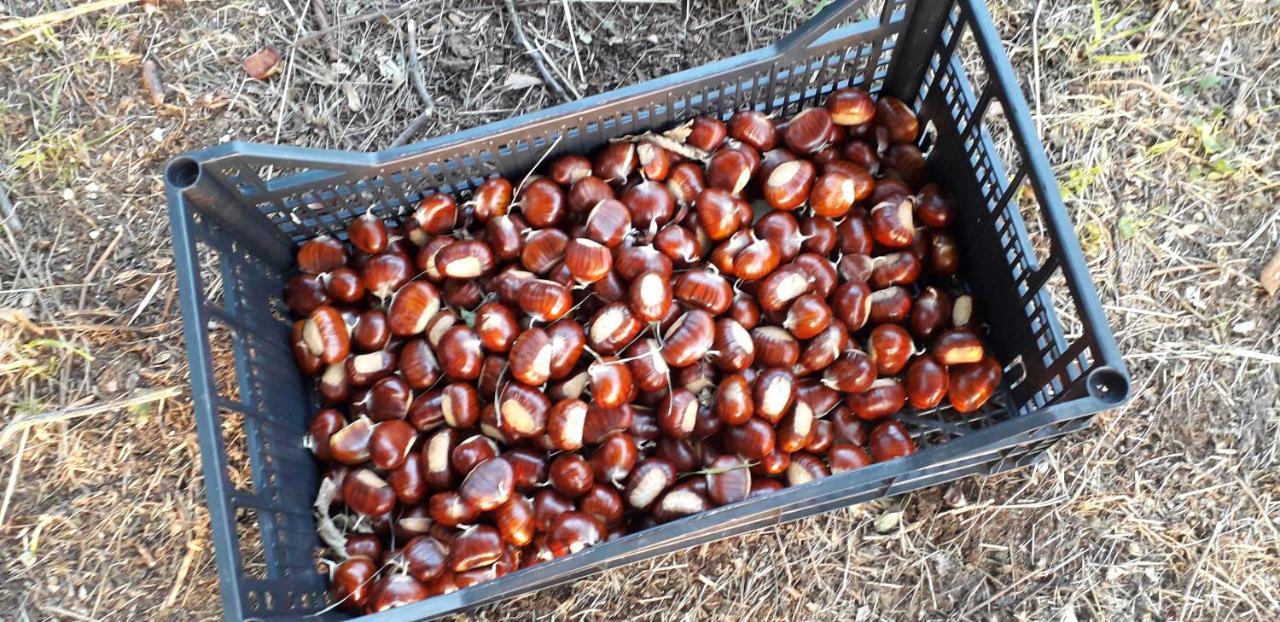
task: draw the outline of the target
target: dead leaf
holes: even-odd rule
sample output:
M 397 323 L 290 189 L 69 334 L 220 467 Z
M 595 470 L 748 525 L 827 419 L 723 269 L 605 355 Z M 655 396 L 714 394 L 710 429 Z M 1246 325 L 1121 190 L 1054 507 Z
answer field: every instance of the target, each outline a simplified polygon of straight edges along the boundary
M 1280 248 L 1278 248 L 1267 265 L 1262 270 L 1260 274 L 1260 280 L 1263 287 L 1270 296 L 1274 296 L 1280 289 Z
M 502 90 L 521 90 L 541 85 L 544 82 L 538 77 L 517 72 L 509 74 L 502 87 Z

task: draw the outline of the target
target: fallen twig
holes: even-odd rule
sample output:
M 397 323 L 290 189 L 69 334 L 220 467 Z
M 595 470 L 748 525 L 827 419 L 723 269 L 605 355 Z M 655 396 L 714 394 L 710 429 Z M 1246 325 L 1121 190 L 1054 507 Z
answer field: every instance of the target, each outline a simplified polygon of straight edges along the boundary
M 429 2 L 407 2 L 394 7 L 358 14 L 341 20 L 328 26 L 323 26 L 318 30 L 300 36 L 295 42 L 295 47 L 311 43 L 337 29 L 347 26 L 383 19 L 391 19 L 419 7 L 425 6 Z
M 3 499 L 0 503 L 0 529 L 3 529 L 5 522 L 12 495 L 17 483 L 21 469 L 21 459 L 26 447 L 28 435 L 27 431 L 24 429 L 20 440 L 18 449 L 13 458 L 8 480 L 3 497 Z
M 20 415 L 5 426 L 0 432 L 0 447 L 5 446 L 11 437 L 18 432 L 36 425 L 88 416 L 119 409 L 128 408 L 179 396 L 184 391 L 176 386 L 155 390 L 129 398 L 99 403 L 77 408 L 72 408 L 30 415 Z
M 0 223 L 8 227 L 12 232 L 17 233 L 23 231 L 23 225 L 17 214 L 13 204 L 9 201 L 7 188 L 2 184 L 0 184 Z
M 511 22 L 512 28 L 518 40 L 532 58 L 545 84 L 549 85 L 564 101 L 572 101 L 572 99 L 547 66 L 542 52 L 529 41 L 524 32 L 513 0 L 504 0 Z
M 407 57 L 409 65 L 410 81 L 424 107 L 424 112 L 431 112 L 434 108 L 434 103 L 426 87 L 424 73 L 418 50 L 417 25 L 416 20 L 410 18 L 407 25 L 408 35 L 408 52 Z
M 410 123 L 392 142 L 391 147 L 401 146 L 407 143 L 422 130 L 433 115 L 434 110 L 428 109 L 419 113 Z
M 328 33 L 332 28 L 332 22 L 323 4 L 323 0 L 312 0 L 310 4 L 313 16 L 317 23 L 320 32 Z M 321 35 L 325 39 L 326 47 L 326 52 L 330 61 L 338 61 L 341 54 L 331 38 L 326 35 Z
M 15 18 L 0 22 L 0 31 L 15 30 L 26 30 L 49 26 L 64 22 L 79 16 L 100 10 L 128 4 L 135 0 L 95 0 L 78 6 L 24 18 Z

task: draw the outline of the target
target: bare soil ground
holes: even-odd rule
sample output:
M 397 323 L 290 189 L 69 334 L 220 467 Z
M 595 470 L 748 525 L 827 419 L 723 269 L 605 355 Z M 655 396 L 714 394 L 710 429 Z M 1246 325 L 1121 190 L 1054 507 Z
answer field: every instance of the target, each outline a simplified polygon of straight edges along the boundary
M 679 553 L 477 612 L 477 618 L 720 619 L 1280 619 L 1280 304 L 1259 287 L 1258 273 L 1280 244 L 1280 57 L 1275 2 L 1055 0 L 994 5 L 993 13 L 1030 101 L 1102 296 L 1135 379 L 1132 404 L 1097 418 L 1092 429 L 1058 446 L 1037 467 L 861 506 Z M 421 136 L 439 135 L 556 103 L 555 95 L 525 78 L 539 73 L 512 37 L 502 2 L 422 2 L 392 19 L 346 23 L 373 3 L 321 0 L 338 27 L 326 40 L 294 45 L 299 36 L 318 27 L 308 2 L 173 1 L 149 16 L 137 3 L 111 7 L 38 29 L 11 22 L 72 7 L 63 1 L 0 0 L 0 179 L 15 210 L 0 231 L 0 419 L 119 401 L 151 390 L 178 388 L 177 397 L 29 427 L 0 447 L 0 619 L 213 619 L 221 615 L 191 408 L 160 174 L 165 159 L 187 150 L 232 138 L 359 150 L 385 148 L 422 107 L 408 81 L 403 52 L 409 18 L 417 20 L 420 52 L 435 110 Z M 519 2 L 524 28 L 576 96 L 630 84 L 774 41 L 815 9 L 810 3 L 753 1 L 608 2 Z M 265 83 L 247 79 L 239 62 L 266 43 L 280 48 L 288 65 L 285 74 Z M 166 92 L 158 107 L 141 83 L 143 61 L 155 61 Z

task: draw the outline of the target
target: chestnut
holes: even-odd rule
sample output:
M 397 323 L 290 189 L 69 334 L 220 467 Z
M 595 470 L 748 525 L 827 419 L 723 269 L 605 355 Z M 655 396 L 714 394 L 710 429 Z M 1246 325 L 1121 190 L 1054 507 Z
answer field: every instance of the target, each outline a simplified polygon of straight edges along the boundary
M 454 325 L 442 335 L 436 351 L 441 369 L 445 376 L 459 381 L 474 381 L 479 377 L 484 357 L 480 338 L 468 325 Z
M 869 221 L 872 236 L 877 243 L 889 248 L 904 248 L 910 246 L 914 238 L 913 201 L 909 198 L 903 198 L 899 200 L 889 200 L 881 202 L 871 209 Z
M 688 389 L 681 387 L 672 390 L 664 395 L 657 409 L 657 423 L 662 432 L 667 436 L 676 439 L 681 439 L 690 435 L 693 431 L 699 404 L 696 395 Z
M 476 190 L 470 202 L 474 209 L 475 218 L 481 222 L 486 222 L 498 216 L 506 214 L 510 206 L 514 193 L 514 189 L 511 183 L 504 178 L 498 177 L 484 181 Z
M 327 235 L 321 235 L 302 244 L 297 254 L 296 259 L 300 270 L 306 273 L 319 274 L 331 272 L 346 265 L 348 257 L 345 248 L 341 242 Z
M 864 212 L 859 208 L 848 213 L 843 221 L 837 225 L 837 242 L 840 251 L 847 255 L 870 255 L 874 247 L 875 242 Z
M 921 264 L 911 252 L 895 252 L 873 258 L 870 280 L 872 286 L 879 289 L 894 285 L 910 285 L 915 282 L 921 271 Z
M 723 143 L 727 135 L 727 129 L 725 124 L 717 118 L 709 116 L 699 116 L 692 121 L 689 128 L 689 133 L 685 141 L 688 145 L 704 151 L 713 151 Z
M 605 181 L 597 177 L 589 175 L 578 180 L 571 185 L 567 198 L 567 203 L 570 213 L 578 215 L 587 213 L 603 201 L 616 198 L 613 188 Z
M 912 299 L 907 290 L 900 286 L 892 286 L 872 292 L 869 300 L 870 306 L 867 318 L 874 323 L 899 323 L 908 318 L 912 305 Z
M 933 356 L 923 355 L 914 359 L 906 371 L 905 386 L 908 400 L 915 409 L 922 410 L 928 410 L 938 406 L 946 395 L 949 387 L 949 378 L 946 368 L 937 361 Z
M 450 464 L 455 472 L 465 478 L 476 465 L 498 456 L 498 445 L 491 439 L 485 436 L 474 435 L 456 444 L 450 455 Z
M 947 330 L 936 337 L 933 342 L 931 350 L 938 363 L 948 367 L 982 361 L 985 355 L 985 351 L 980 338 L 975 331 L 967 327 Z
M 794 369 L 796 375 L 801 376 L 825 370 L 836 361 L 839 356 L 850 345 L 850 339 L 847 328 L 843 323 L 832 322 L 827 327 L 811 338 L 802 351 Z
M 795 299 L 788 310 L 783 326 L 796 339 L 805 340 L 813 338 L 823 331 L 830 325 L 832 317 L 831 310 L 821 298 L 810 294 L 806 294 Z
M 459 489 L 459 493 L 465 502 L 481 512 L 497 509 L 510 499 L 514 488 L 514 472 L 509 462 L 501 457 L 494 457 L 477 464 L 464 479 Z
M 330 581 L 330 592 L 333 599 L 344 607 L 353 611 L 358 611 L 368 603 L 373 587 L 373 581 L 379 568 L 373 560 L 365 557 L 352 557 L 336 565 L 331 572 Z
M 404 256 L 389 252 L 385 252 L 374 256 L 367 261 L 360 270 L 361 280 L 368 292 L 383 301 L 395 293 L 412 278 L 412 268 L 408 259 Z
M 962 413 L 974 412 L 983 406 L 998 388 L 1002 378 L 1002 366 L 992 357 L 986 356 L 980 362 L 958 365 L 950 370 L 948 397 L 955 410 Z
M 748 244 L 732 257 L 732 274 L 745 281 L 754 281 L 764 278 L 773 272 L 781 262 L 782 252 L 778 245 L 769 239 L 756 239 Z
M 725 449 L 747 459 L 760 459 L 773 450 L 774 444 L 773 425 L 759 417 L 752 417 L 743 424 L 723 427 L 722 438 Z
M 888 130 L 888 139 L 894 143 L 913 143 L 918 135 L 918 121 L 916 115 L 906 103 L 899 99 L 891 96 L 881 96 L 876 104 L 875 124 Z
M 796 401 L 805 402 L 815 414 L 813 415 L 819 418 L 824 416 L 836 408 L 842 400 L 841 393 L 821 383 L 803 382 L 796 388 Z
M 773 476 L 783 474 L 790 465 L 790 453 L 776 448 L 765 456 L 752 468 L 752 472 L 760 476 Z
M 638 341 L 625 350 L 626 359 L 632 375 L 633 382 L 639 390 L 650 392 L 660 391 L 667 387 L 669 383 L 670 369 L 662 354 L 662 349 L 657 340 L 649 338 Z
M 827 460 L 832 474 L 839 473 L 868 466 L 873 463 L 872 459 L 862 447 L 854 444 L 842 443 L 832 446 L 827 453 Z
M 802 400 L 795 400 L 791 412 L 782 418 L 775 431 L 777 449 L 789 453 L 802 450 L 811 440 L 816 419 L 813 411 L 809 405 Z
M 935 230 L 929 236 L 929 255 L 930 267 L 936 274 L 944 276 L 953 276 L 959 272 L 959 252 L 957 243 L 954 237 L 950 232 L 943 230 Z
M 665 184 L 678 205 L 685 206 L 694 202 L 707 186 L 705 180 L 702 167 L 692 162 L 681 162 L 672 167 Z
M 944 327 L 950 319 L 952 311 L 952 305 L 950 299 L 946 294 L 934 287 L 926 287 L 916 299 L 911 309 L 909 325 L 912 334 L 925 340 Z
M 682 315 L 664 336 L 665 345 L 662 349 L 662 355 L 667 364 L 676 368 L 687 367 L 703 357 L 712 347 L 714 340 L 714 321 L 708 313 L 699 309 L 692 309 Z
M 574 502 L 566 498 L 550 488 L 544 488 L 537 493 L 534 498 L 534 517 L 536 532 L 548 532 L 554 520 L 560 515 L 575 509 Z
M 707 465 L 707 493 L 710 499 L 718 505 L 727 505 L 745 499 L 749 494 L 751 487 L 751 473 L 747 464 L 737 457 L 725 455 L 717 458 Z
M 408 415 L 412 399 L 412 393 L 410 387 L 402 378 L 393 375 L 382 378 L 373 384 L 364 403 L 370 416 L 376 421 L 383 421 L 403 419 Z
M 776 326 L 758 326 L 750 332 L 754 347 L 756 361 L 763 367 L 771 367 L 790 368 L 797 363 L 800 351 L 800 346 L 796 338 L 787 329 Z
M 615 248 L 620 245 L 631 230 L 631 213 L 624 204 L 614 199 L 606 199 L 593 206 L 586 219 L 586 237 L 608 248 Z
M 808 201 L 816 174 L 813 164 L 807 160 L 793 160 L 778 165 L 769 175 L 764 184 L 763 193 L 765 200 L 774 208 L 780 210 L 793 210 Z
M 437 269 L 443 276 L 455 279 L 473 279 L 491 271 L 496 266 L 496 259 L 489 245 L 479 239 L 454 241 L 436 253 L 435 261 Z
M 328 462 L 333 459 L 330 447 L 330 438 L 346 425 L 346 420 L 338 410 L 331 408 L 324 408 L 317 412 L 312 418 L 309 424 L 307 436 L 304 440 L 304 445 L 321 461 Z
M 430 536 L 417 536 L 407 541 L 400 552 L 400 556 L 406 564 L 408 573 L 416 579 L 425 583 L 440 576 L 446 571 L 449 548 L 438 540 Z
M 594 315 L 590 321 L 588 332 L 588 341 L 593 350 L 600 354 L 613 355 L 631 343 L 643 328 L 641 322 L 632 312 L 630 307 L 620 302 L 614 302 L 601 307 Z
M 301 339 L 307 350 L 312 356 L 318 357 L 321 364 L 328 365 L 345 359 L 350 350 L 350 338 L 348 328 L 341 314 L 331 306 L 320 306 L 314 310 L 302 326 Z
M 654 520 L 659 523 L 669 522 L 688 515 L 695 514 L 709 510 L 712 506 L 710 501 L 705 494 L 688 489 L 682 489 L 677 487 L 669 491 L 661 497 L 651 510 Z
M 636 170 L 638 164 L 635 144 L 630 142 L 616 142 L 608 144 L 598 152 L 593 162 L 592 174 L 604 181 L 615 184 L 621 184 L 626 181 L 627 177 Z
M 829 95 L 825 105 L 833 123 L 842 126 L 854 126 L 868 123 L 874 119 L 876 112 L 876 106 L 872 99 L 864 90 L 854 87 L 839 89 Z
M 397 337 L 407 337 L 416 335 L 425 331 L 429 322 L 441 309 L 441 298 L 434 286 L 424 281 L 413 281 L 401 288 L 394 294 L 387 312 L 387 322 L 392 334 Z
M 396 501 L 395 493 L 391 485 L 370 468 L 356 470 L 348 474 L 342 485 L 342 492 L 344 503 L 354 511 L 367 516 L 379 516 L 387 513 L 393 508 Z
M 954 199 L 935 183 L 929 183 L 921 187 L 915 201 L 915 212 L 917 219 L 927 226 L 937 228 L 949 227 L 955 218 L 956 210 Z
M 635 441 L 631 436 L 625 433 L 617 432 L 607 435 L 592 454 L 590 461 L 591 470 L 596 480 L 602 483 L 608 483 L 619 484 L 631 471 L 639 457 L 639 451 Z
M 596 483 L 592 485 L 585 495 L 578 502 L 579 510 L 584 513 L 593 516 L 605 525 L 617 525 L 622 519 L 625 508 L 622 497 L 612 485 Z
M 775 124 L 769 117 L 760 112 L 752 110 L 745 110 L 734 113 L 727 122 L 727 128 L 728 136 L 744 143 L 761 152 L 773 149 L 777 141 L 777 133 Z
M 390 471 L 387 478 L 395 493 L 398 501 L 404 506 L 414 506 L 425 500 L 428 492 L 428 487 L 423 473 L 424 465 L 421 454 L 411 451 L 404 459 L 399 466 Z
M 587 404 L 579 399 L 564 399 L 555 404 L 547 416 L 547 433 L 552 445 L 561 451 L 573 451 L 583 446 L 583 430 L 588 410 Z
M 596 241 L 585 238 L 578 238 L 569 242 L 565 249 L 564 258 L 564 264 L 577 282 L 584 284 L 593 283 L 602 279 L 609 273 L 612 267 L 612 255 L 609 248 Z
M 474 525 L 464 530 L 453 542 L 449 548 L 447 562 L 450 570 L 454 572 L 463 572 L 492 564 L 498 560 L 504 549 L 501 537 L 497 529 L 488 525 Z
M 805 270 L 795 265 L 786 265 L 776 270 L 760 282 L 760 286 L 757 296 L 759 303 L 764 310 L 772 312 L 781 310 L 797 298 L 811 291 L 812 284 Z
M 728 317 L 742 325 L 745 329 L 749 330 L 753 328 L 759 323 L 761 315 L 761 310 L 757 301 L 751 296 L 739 292 L 735 295 L 734 299 L 726 313 Z
M 373 465 L 380 469 L 387 471 L 394 469 L 402 463 L 410 453 L 417 438 L 418 431 L 411 425 L 402 419 L 391 419 L 375 424 L 370 435 L 369 446 L 370 459 Z
M 867 390 L 859 393 L 852 393 L 847 396 L 846 403 L 853 413 L 862 419 L 869 421 L 882 418 L 900 411 L 906 401 L 906 392 L 900 381 L 895 378 L 879 378 L 873 382 Z
M 833 424 L 837 442 L 846 443 L 862 446 L 866 444 L 866 429 L 861 419 L 855 416 L 847 406 L 839 405 L 832 412 L 830 418 Z
M 792 454 L 791 461 L 786 472 L 787 481 L 789 486 L 798 486 L 830 475 L 830 471 L 820 458 L 806 452 L 797 452 Z
M 841 172 L 828 172 L 817 178 L 812 188 L 809 198 L 809 203 L 815 216 L 837 219 L 844 217 L 849 211 L 856 199 L 856 184 L 854 178 Z
M 737 197 L 732 188 L 714 186 L 704 190 L 697 195 L 694 205 L 698 223 L 712 240 L 719 241 L 726 239 L 738 230 L 743 224 L 738 217 L 738 209 L 736 205 L 741 199 Z
M 871 432 L 869 436 L 868 448 L 871 456 L 877 463 L 914 454 L 916 450 L 916 446 L 905 426 L 897 420 L 887 420 L 877 425 Z
M 368 417 L 359 417 L 331 434 L 329 438 L 329 455 L 337 462 L 349 465 L 359 465 L 367 461 L 370 456 L 370 445 L 374 424 Z
M 561 230 L 549 228 L 535 231 L 526 237 L 521 254 L 521 265 L 530 272 L 541 275 L 545 275 L 553 269 L 563 258 L 569 242 L 569 236 Z
M 521 288 L 518 297 L 518 304 L 525 313 L 537 321 L 554 321 L 559 319 L 567 313 L 572 305 L 572 297 L 568 288 L 561 284 L 553 281 L 539 279 L 530 281 Z
M 567 209 L 565 193 L 557 182 L 547 178 L 535 178 L 525 187 L 519 200 L 521 211 L 530 226 L 537 228 L 555 227 L 563 218 Z
M 605 537 L 605 530 L 603 525 L 593 516 L 578 511 L 567 511 L 556 517 L 547 533 L 547 543 L 554 555 L 558 557 L 574 553 L 603 541 Z
M 593 471 L 585 459 L 575 453 L 566 453 L 559 456 L 550 463 L 549 470 L 549 476 L 551 484 L 557 492 L 570 498 L 577 498 L 586 493 L 593 481 Z
M 437 490 L 446 489 L 452 486 L 454 482 L 454 474 L 451 463 L 451 456 L 460 439 L 458 432 L 451 428 L 444 428 L 433 434 L 422 448 L 422 456 L 424 460 L 424 475 L 430 487 Z
M 633 382 L 629 367 L 624 363 L 611 358 L 603 361 L 598 361 L 590 365 L 587 371 L 591 388 L 591 395 L 594 402 L 604 408 L 614 408 L 624 405 L 630 401 L 633 388 Z
M 908 360 L 913 353 L 914 346 L 910 334 L 898 324 L 882 324 L 873 328 L 867 340 L 867 348 L 868 354 L 876 366 L 878 374 L 882 376 L 890 376 L 895 375 L 904 368 Z
M 589 444 L 594 444 L 602 442 L 610 435 L 615 432 L 626 430 L 631 427 L 634 417 L 634 411 L 629 403 L 614 407 L 604 407 L 593 402 L 589 407 L 584 423 L 583 432 L 583 441 Z
M 642 510 L 647 508 L 675 482 L 676 476 L 675 466 L 662 458 L 652 457 L 640 461 L 633 469 L 628 477 L 623 496 L 626 501 L 631 507 Z
M 714 333 L 713 348 L 715 354 L 712 360 L 719 369 L 729 372 L 741 371 L 751 365 L 755 361 L 756 349 L 755 340 L 751 333 L 737 321 L 726 317 L 716 320 Z
M 535 437 L 542 434 L 546 429 L 548 421 L 548 412 L 551 407 L 550 401 L 543 391 L 517 381 L 505 384 L 501 390 L 496 407 L 499 423 L 498 428 L 507 438 L 514 439 Z
M 648 180 L 631 187 L 624 192 L 620 201 L 626 206 L 630 213 L 633 226 L 640 231 L 650 231 L 665 224 L 670 221 L 675 212 L 675 197 L 665 185 L 656 181 Z
M 752 399 L 755 406 L 755 414 L 772 423 L 777 423 L 789 410 L 794 402 L 796 381 L 794 375 L 788 369 L 778 368 L 769 368 L 758 374 L 753 385 Z
M 747 498 L 752 498 L 767 495 L 785 488 L 782 483 L 776 480 L 770 479 L 758 479 L 753 481 L 751 491 Z
M 834 426 L 832 422 L 825 419 L 820 419 L 814 422 L 813 432 L 808 443 L 805 447 L 805 451 L 816 454 L 825 454 L 833 445 L 835 441 Z
M 330 300 L 325 283 L 321 277 L 315 274 L 304 273 L 293 277 L 286 286 L 284 292 L 284 302 L 289 311 L 297 316 L 307 316 L 318 307 L 329 304 Z
M 673 158 L 671 153 L 659 146 L 647 141 L 640 141 L 636 147 L 636 154 L 641 175 L 647 180 L 664 181 L 669 173 Z
M 829 142 L 834 128 L 832 115 L 824 108 L 808 108 L 796 114 L 788 123 L 783 133 L 783 137 L 788 147 L 800 154 L 813 154 L 818 152 Z

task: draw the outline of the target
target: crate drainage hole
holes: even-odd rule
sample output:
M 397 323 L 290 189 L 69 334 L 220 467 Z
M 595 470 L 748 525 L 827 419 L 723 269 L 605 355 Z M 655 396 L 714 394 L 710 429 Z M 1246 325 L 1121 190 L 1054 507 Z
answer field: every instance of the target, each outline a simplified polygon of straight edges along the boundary
M 1087 388 L 1090 395 L 1095 398 L 1113 405 L 1121 403 L 1128 397 L 1129 389 L 1129 383 L 1123 374 L 1113 368 L 1107 367 L 1102 367 L 1089 374 L 1087 382 Z

